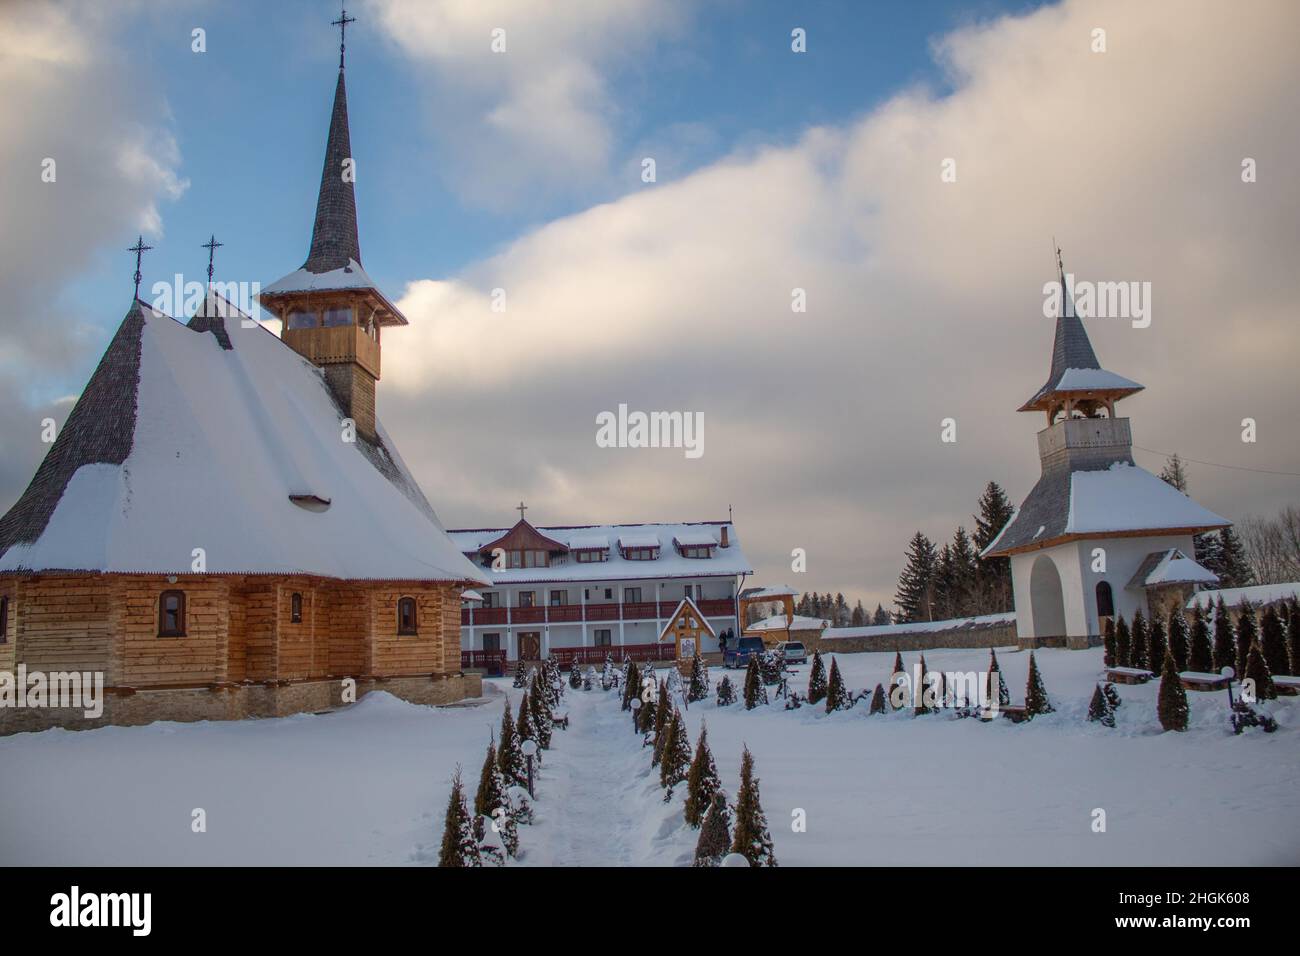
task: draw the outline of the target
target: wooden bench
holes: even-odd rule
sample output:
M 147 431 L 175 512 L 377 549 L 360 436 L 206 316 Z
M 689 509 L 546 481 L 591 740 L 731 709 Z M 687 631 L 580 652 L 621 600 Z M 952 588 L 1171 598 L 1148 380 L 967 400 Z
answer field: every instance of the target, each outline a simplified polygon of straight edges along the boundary
M 1230 679 L 1220 674 L 1209 672 L 1186 671 L 1179 674 L 1180 681 L 1183 687 L 1189 690 L 1205 692 L 1223 690 L 1229 686 Z
M 1014 723 L 1025 722 L 1028 718 L 1025 705 L 1001 705 L 999 708 L 999 714 L 1009 719 Z
M 1105 672 L 1108 681 L 1130 685 L 1144 684 L 1150 681 L 1154 675 L 1146 669 L 1126 667 L 1108 667 Z
M 553 726 L 556 727 L 567 730 L 569 726 L 569 716 L 567 712 L 555 712 L 552 716 L 553 722 Z
M 1300 677 L 1294 676 L 1275 676 L 1272 678 L 1275 689 L 1279 695 L 1288 696 L 1300 696 Z

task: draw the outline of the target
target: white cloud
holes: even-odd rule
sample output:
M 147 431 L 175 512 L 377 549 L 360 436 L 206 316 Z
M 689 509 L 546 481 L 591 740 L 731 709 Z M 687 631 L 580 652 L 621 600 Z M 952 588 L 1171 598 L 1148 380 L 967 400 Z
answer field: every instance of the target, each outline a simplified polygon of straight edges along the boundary
M 508 506 L 524 494 L 542 522 L 711 518 L 734 503 L 747 548 L 768 580 L 788 580 L 791 547 L 809 550 L 808 586 L 889 600 L 906 540 L 916 527 L 944 537 L 969 516 L 986 480 L 997 479 L 1018 499 L 1036 478 L 1035 417 L 1014 412 L 1046 376 L 1053 329 L 1042 318 L 1041 286 L 1052 273 L 1051 236 L 1080 278 L 1152 281 L 1155 311 L 1151 329 L 1094 320 L 1089 331 L 1104 364 L 1149 386 L 1125 404 L 1139 444 L 1213 460 L 1295 470 L 1294 313 L 1300 186 L 1290 169 L 1300 146 L 1293 100 L 1300 74 L 1290 47 L 1300 12 L 1287 2 L 1253 4 L 1250 16 L 1228 17 L 1220 5 L 1172 2 L 1072 4 L 957 31 L 935 45 L 955 87 L 949 96 L 910 89 L 844 129 L 811 129 L 796 145 L 737 155 L 689 176 L 549 224 L 453 279 L 412 283 L 401 304 L 413 325 L 388 337 L 381 411 L 445 518 L 456 525 L 509 522 Z M 694 463 L 673 452 L 596 449 L 593 416 L 626 400 L 634 408 L 703 410 L 710 435 L 705 459 Z M 1193 468 L 1193 493 L 1208 506 L 1233 517 L 1295 499 L 1294 481 Z M 1260 444 L 1242 446 L 1238 422 L 1248 414 L 1261 420 Z M 958 444 L 939 443 L 939 421 L 958 418 Z M 1090 30 L 1107 27 L 1109 53 L 1089 53 Z M 508 290 L 508 312 L 491 313 L 488 296 L 495 286 Z M 1258 159 L 1260 182 L 1240 182 L 1241 157 Z M 807 288 L 809 313 L 792 314 L 789 294 Z M 940 162 L 957 159 L 958 182 L 941 182 Z

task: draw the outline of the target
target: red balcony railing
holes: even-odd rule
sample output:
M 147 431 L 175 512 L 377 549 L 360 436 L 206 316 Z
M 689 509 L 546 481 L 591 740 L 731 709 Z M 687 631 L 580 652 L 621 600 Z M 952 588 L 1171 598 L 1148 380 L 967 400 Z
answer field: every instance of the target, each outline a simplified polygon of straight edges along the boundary
M 587 621 L 598 621 L 619 620 L 619 606 L 616 604 L 589 604 L 585 608 Z
M 548 608 L 548 615 L 549 621 L 553 623 L 560 622 L 579 622 L 583 620 L 582 611 L 582 607 L 578 605 L 553 605 Z
M 654 618 L 658 616 L 658 605 L 654 602 L 635 602 L 633 603 L 624 603 L 622 607 L 624 620 Z
M 626 656 L 637 662 L 674 660 L 676 648 L 673 642 L 645 644 L 550 648 L 550 656 L 563 668 L 592 665 L 598 666 L 603 663 L 607 655 L 618 665 Z
M 653 602 L 639 602 L 622 604 L 610 603 L 521 608 L 477 608 L 473 610 L 473 625 L 486 626 L 543 622 L 564 623 L 620 620 L 620 613 L 623 620 L 642 620 L 668 617 L 677 607 L 677 601 L 667 601 L 657 604 Z M 735 615 L 735 603 L 733 599 L 698 600 L 697 605 L 705 616 L 714 618 Z M 461 624 L 468 627 L 471 622 L 470 609 L 461 609 Z
M 507 657 L 505 650 L 484 650 L 470 651 L 462 650 L 461 655 L 461 670 L 474 669 L 484 669 L 492 676 L 500 676 L 504 674 Z
M 538 623 L 544 620 L 545 609 L 542 607 L 521 607 L 510 609 L 510 623 Z

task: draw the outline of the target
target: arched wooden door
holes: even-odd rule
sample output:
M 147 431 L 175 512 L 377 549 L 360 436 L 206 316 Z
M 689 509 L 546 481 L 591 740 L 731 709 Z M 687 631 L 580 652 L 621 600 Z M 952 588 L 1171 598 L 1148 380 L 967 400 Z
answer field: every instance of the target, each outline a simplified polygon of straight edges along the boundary
M 518 656 L 520 660 L 532 661 L 541 659 L 541 640 L 540 632 L 521 632 L 518 636 Z

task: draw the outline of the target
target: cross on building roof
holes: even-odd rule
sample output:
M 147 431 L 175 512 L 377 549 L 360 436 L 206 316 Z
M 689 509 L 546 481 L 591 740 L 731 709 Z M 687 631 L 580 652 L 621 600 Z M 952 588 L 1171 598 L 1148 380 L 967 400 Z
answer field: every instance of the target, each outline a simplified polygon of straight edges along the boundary
M 134 246 L 127 250 L 136 253 L 136 268 L 134 274 L 134 297 L 138 299 L 139 287 L 142 279 L 141 266 L 142 252 L 149 251 L 153 248 L 144 244 L 142 234 Z
M 223 246 L 224 244 L 216 241 L 214 233 L 208 242 L 200 246 L 209 250 L 209 261 L 207 270 L 208 284 L 211 286 L 214 274 L 214 257 L 215 249 Z
M 339 26 L 340 30 L 340 70 L 344 70 L 345 37 L 346 27 L 349 23 L 355 23 L 356 19 L 348 16 L 345 9 L 341 7 L 341 15 L 338 20 L 332 21 L 332 25 Z
M 524 520 L 524 513 L 527 509 L 527 506 L 521 501 L 519 505 L 515 509 L 519 510 L 521 517 L 520 521 Z

